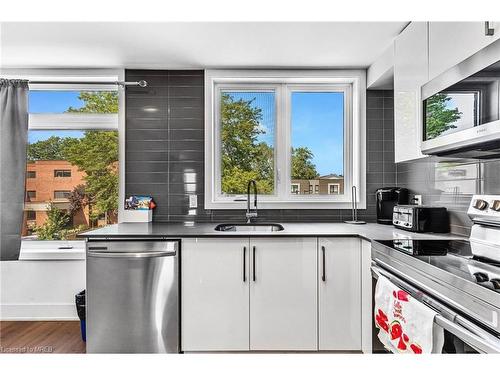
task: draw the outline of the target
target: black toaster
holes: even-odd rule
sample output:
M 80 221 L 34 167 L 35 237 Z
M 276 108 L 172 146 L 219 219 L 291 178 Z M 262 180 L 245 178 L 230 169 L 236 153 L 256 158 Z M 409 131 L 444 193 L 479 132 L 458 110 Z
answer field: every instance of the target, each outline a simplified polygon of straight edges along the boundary
M 393 210 L 393 225 L 398 228 L 414 232 L 427 232 L 444 233 L 449 232 L 449 219 L 447 209 L 443 207 L 423 206 L 417 205 L 396 205 Z

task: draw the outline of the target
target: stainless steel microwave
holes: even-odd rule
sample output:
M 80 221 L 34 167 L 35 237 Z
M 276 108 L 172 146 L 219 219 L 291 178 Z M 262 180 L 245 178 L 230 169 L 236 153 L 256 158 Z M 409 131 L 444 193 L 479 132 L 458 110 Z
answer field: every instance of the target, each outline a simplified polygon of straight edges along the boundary
M 497 40 L 472 56 L 438 76 L 422 87 L 423 111 L 423 133 L 422 152 L 426 154 L 457 157 L 485 159 L 500 158 L 500 40 Z

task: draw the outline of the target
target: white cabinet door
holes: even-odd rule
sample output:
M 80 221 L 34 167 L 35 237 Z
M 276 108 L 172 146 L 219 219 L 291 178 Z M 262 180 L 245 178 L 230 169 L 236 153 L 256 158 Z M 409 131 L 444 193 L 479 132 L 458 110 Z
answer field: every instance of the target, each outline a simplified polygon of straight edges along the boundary
M 445 71 L 477 52 L 489 44 L 500 38 L 500 22 L 491 22 L 489 26 L 494 28 L 494 35 L 489 36 L 485 35 L 485 23 L 481 21 L 475 22 L 429 22 L 429 81 Z
M 372 286 L 371 263 L 371 242 L 367 240 L 361 240 L 361 307 L 362 331 L 361 335 L 362 339 L 362 350 L 364 354 L 372 353 L 372 313 L 373 309 L 372 302 Z
M 359 238 L 320 238 L 318 247 L 319 301 L 319 350 L 361 350 L 362 325 L 361 312 L 361 244 Z
M 428 59 L 427 22 L 413 22 L 395 39 L 394 91 L 395 131 L 395 161 L 400 162 L 415 159 L 422 158 L 421 148 L 422 136 L 422 115 L 421 86 L 428 81 Z
M 250 238 L 252 265 L 250 296 L 250 350 L 317 350 L 317 238 L 312 238 Z
M 181 257 L 181 331 L 182 351 L 249 351 L 249 238 L 225 238 L 213 239 L 203 238 L 201 239 L 186 239 L 182 240 Z

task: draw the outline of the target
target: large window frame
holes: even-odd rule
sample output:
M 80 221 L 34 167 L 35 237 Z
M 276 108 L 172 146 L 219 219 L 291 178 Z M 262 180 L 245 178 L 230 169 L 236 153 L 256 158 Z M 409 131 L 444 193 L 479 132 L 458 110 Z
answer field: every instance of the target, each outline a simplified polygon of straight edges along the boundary
M 107 84 L 63 84 L 54 83 L 50 84 L 29 84 L 29 90 L 58 91 L 118 91 L 119 112 L 115 114 L 62 113 L 29 113 L 28 130 L 113 130 L 118 131 L 119 145 L 119 158 L 118 162 L 119 180 L 118 209 L 118 222 L 122 222 L 124 208 L 125 156 L 125 97 L 123 88 Z M 105 82 L 124 81 L 125 73 L 123 69 L 2 69 L 2 76 L 6 78 L 17 78 L 35 81 L 72 81 L 79 82 L 88 81 L 97 82 L 101 81 Z M 35 241 L 22 239 L 19 260 L 78 260 L 85 259 L 85 240 L 63 240 L 57 241 L 45 240 Z
M 205 209 L 242 209 L 245 203 L 238 202 L 243 196 L 229 196 L 221 193 L 220 112 L 220 99 L 222 91 L 259 91 L 274 90 L 276 107 L 274 155 L 275 161 L 275 191 L 273 195 L 259 195 L 259 207 L 271 209 L 327 209 L 338 208 L 342 209 L 351 207 L 351 190 L 353 185 L 358 188 L 358 208 L 366 208 L 365 148 L 366 74 L 361 70 L 271 70 L 267 71 L 253 70 L 206 70 L 205 76 Z M 286 150 L 291 150 L 291 96 L 293 92 L 333 92 L 341 91 L 344 95 L 344 194 L 311 194 L 307 195 L 291 194 L 291 152 Z

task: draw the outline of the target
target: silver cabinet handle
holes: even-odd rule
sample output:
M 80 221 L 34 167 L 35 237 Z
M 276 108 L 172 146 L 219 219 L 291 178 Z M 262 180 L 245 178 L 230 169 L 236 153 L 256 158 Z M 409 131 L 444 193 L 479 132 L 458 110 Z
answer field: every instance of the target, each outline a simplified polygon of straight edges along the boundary
M 88 256 L 91 257 L 114 258 L 145 258 L 158 257 L 175 256 L 177 251 L 171 251 L 167 252 L 163 251 L 138 252 L 124 252 L 102 251 L 88 251 Z

